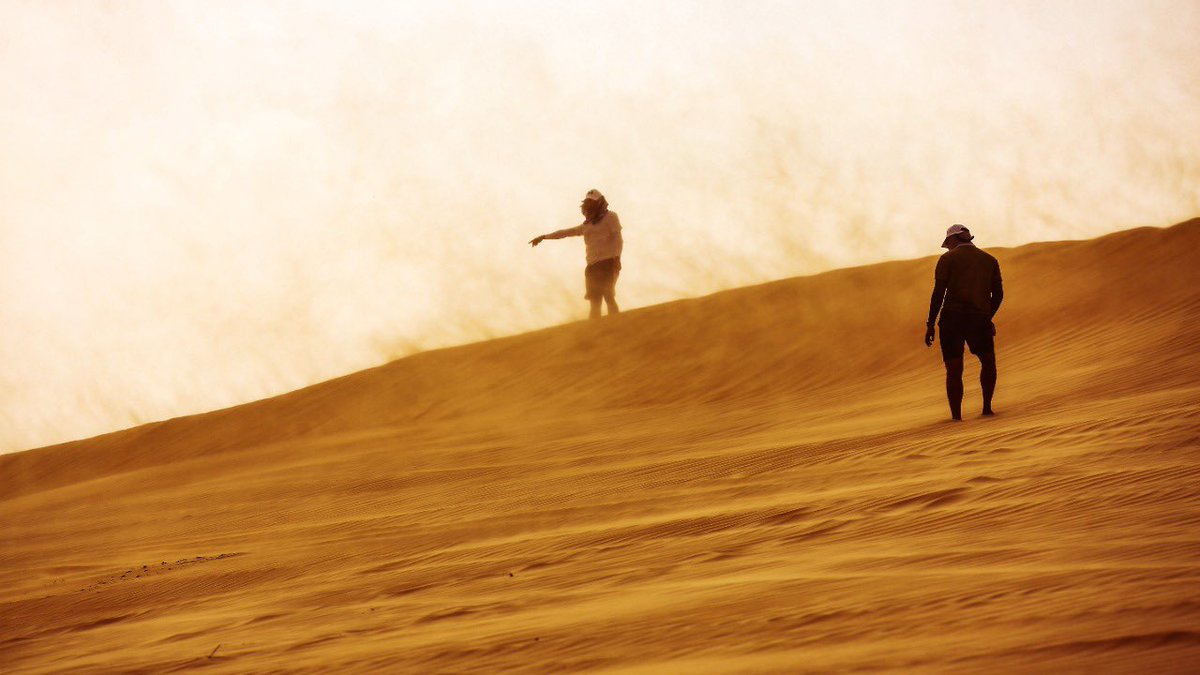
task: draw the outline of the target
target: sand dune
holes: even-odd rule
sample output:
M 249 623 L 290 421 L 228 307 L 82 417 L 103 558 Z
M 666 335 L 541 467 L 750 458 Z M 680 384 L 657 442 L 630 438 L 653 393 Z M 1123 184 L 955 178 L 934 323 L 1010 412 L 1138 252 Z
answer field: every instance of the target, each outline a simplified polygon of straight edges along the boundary
M 933 258 L 829 272 L 630 312 L 619 317 L 422 354 L 266 401 L 0 458 L 0 662 L 10 672 L 168 672 L 202 666 L 218 672 L 368 671 L 445 672 L 803 672 L 824 670 L 1194 672 L 1200 669 L 1200 322 L 1200 219 L 1165 229 L 1141 228 L 1093 240 L 993 249 L 1005 270 L 1007 298 L 997 322 L 1000 372 L 996 419 L 980 418 L 976 365 L 969 364 L 964 423 L 945 422 L 939 353 L 920 344 Z

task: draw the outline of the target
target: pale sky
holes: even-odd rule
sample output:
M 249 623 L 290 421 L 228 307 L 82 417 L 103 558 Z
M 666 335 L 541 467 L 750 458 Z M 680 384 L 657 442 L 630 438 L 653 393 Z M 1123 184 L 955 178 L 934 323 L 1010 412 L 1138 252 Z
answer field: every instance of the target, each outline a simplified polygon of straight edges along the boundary
M 1091 236 L 1142 225 L 1167 225 L 1200 214 L 1200 3 L 1196 2 L 526 2 L 59 2 L 0 0 L 0 452 L 30 448 L 277 394 L 425 349 L 509 334 L 584 317 L 581 240 L 550 241 L 533 250 L 524 242 L 538 234 L 578 223 L 578 202 L 590 187 L 603 190 L 626 228 L 619 296 L 625 309 L 846 265 L 935 254 L 945 226 L 965 222 L 983 246 Z

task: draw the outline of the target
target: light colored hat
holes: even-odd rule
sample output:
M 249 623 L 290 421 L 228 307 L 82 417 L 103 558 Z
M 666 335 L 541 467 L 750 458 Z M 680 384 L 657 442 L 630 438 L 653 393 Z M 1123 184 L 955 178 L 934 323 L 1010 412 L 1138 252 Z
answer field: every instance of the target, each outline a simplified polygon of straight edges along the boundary
M 585 201 L 590 200 L 600 201 L 604 199 L 604 196 L 599 191 L 595 189 L 591 189 L 586 193 L 585 197 Z
M 945 238 L 942 245 L 943 248 L 949 248 L 949 241 L 953 238 L 957 238 L 964 241 L 971 241 L 974 237 L 970 233 L 969 229 L 960 224 L 953 224 L 947 229 Z

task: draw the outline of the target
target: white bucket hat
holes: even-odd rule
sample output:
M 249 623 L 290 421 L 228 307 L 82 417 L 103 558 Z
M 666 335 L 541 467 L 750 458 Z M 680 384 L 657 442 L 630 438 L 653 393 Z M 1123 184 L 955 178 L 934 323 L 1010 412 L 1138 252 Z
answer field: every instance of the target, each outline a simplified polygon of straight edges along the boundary
M 963 241 L 971 241 L 974 237 L 970 233 L 969 229 L 960 224 L 954 224 L 947 229 L 945 238 L 942 245 L 943 248 L 949 248 L 949 243 L 952 238 L 957 238 Z

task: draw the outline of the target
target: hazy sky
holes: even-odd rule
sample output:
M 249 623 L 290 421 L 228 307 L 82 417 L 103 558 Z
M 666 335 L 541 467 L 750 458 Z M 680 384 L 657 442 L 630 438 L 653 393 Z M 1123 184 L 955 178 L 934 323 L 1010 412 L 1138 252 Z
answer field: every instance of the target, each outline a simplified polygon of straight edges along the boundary
M 0 0 L 0 452 L 28 448 L 272 395 L 428 348 L 511 333 L 584 317 L 581 240 L 550 241 L 533 250 L 524 243 L 536 234 L 578 223 L 578 202 L 589 187 L 603 190 L 626 228 L 620 296 L 626 308 L 845 265 L 937 253 L 943 227 L 963 221 L 985 246 L 1089 236 L 1140 225 L 1165 225 L 1200 214 L 1200 2 L 880 2 L 245 2 L 63 2 Z

